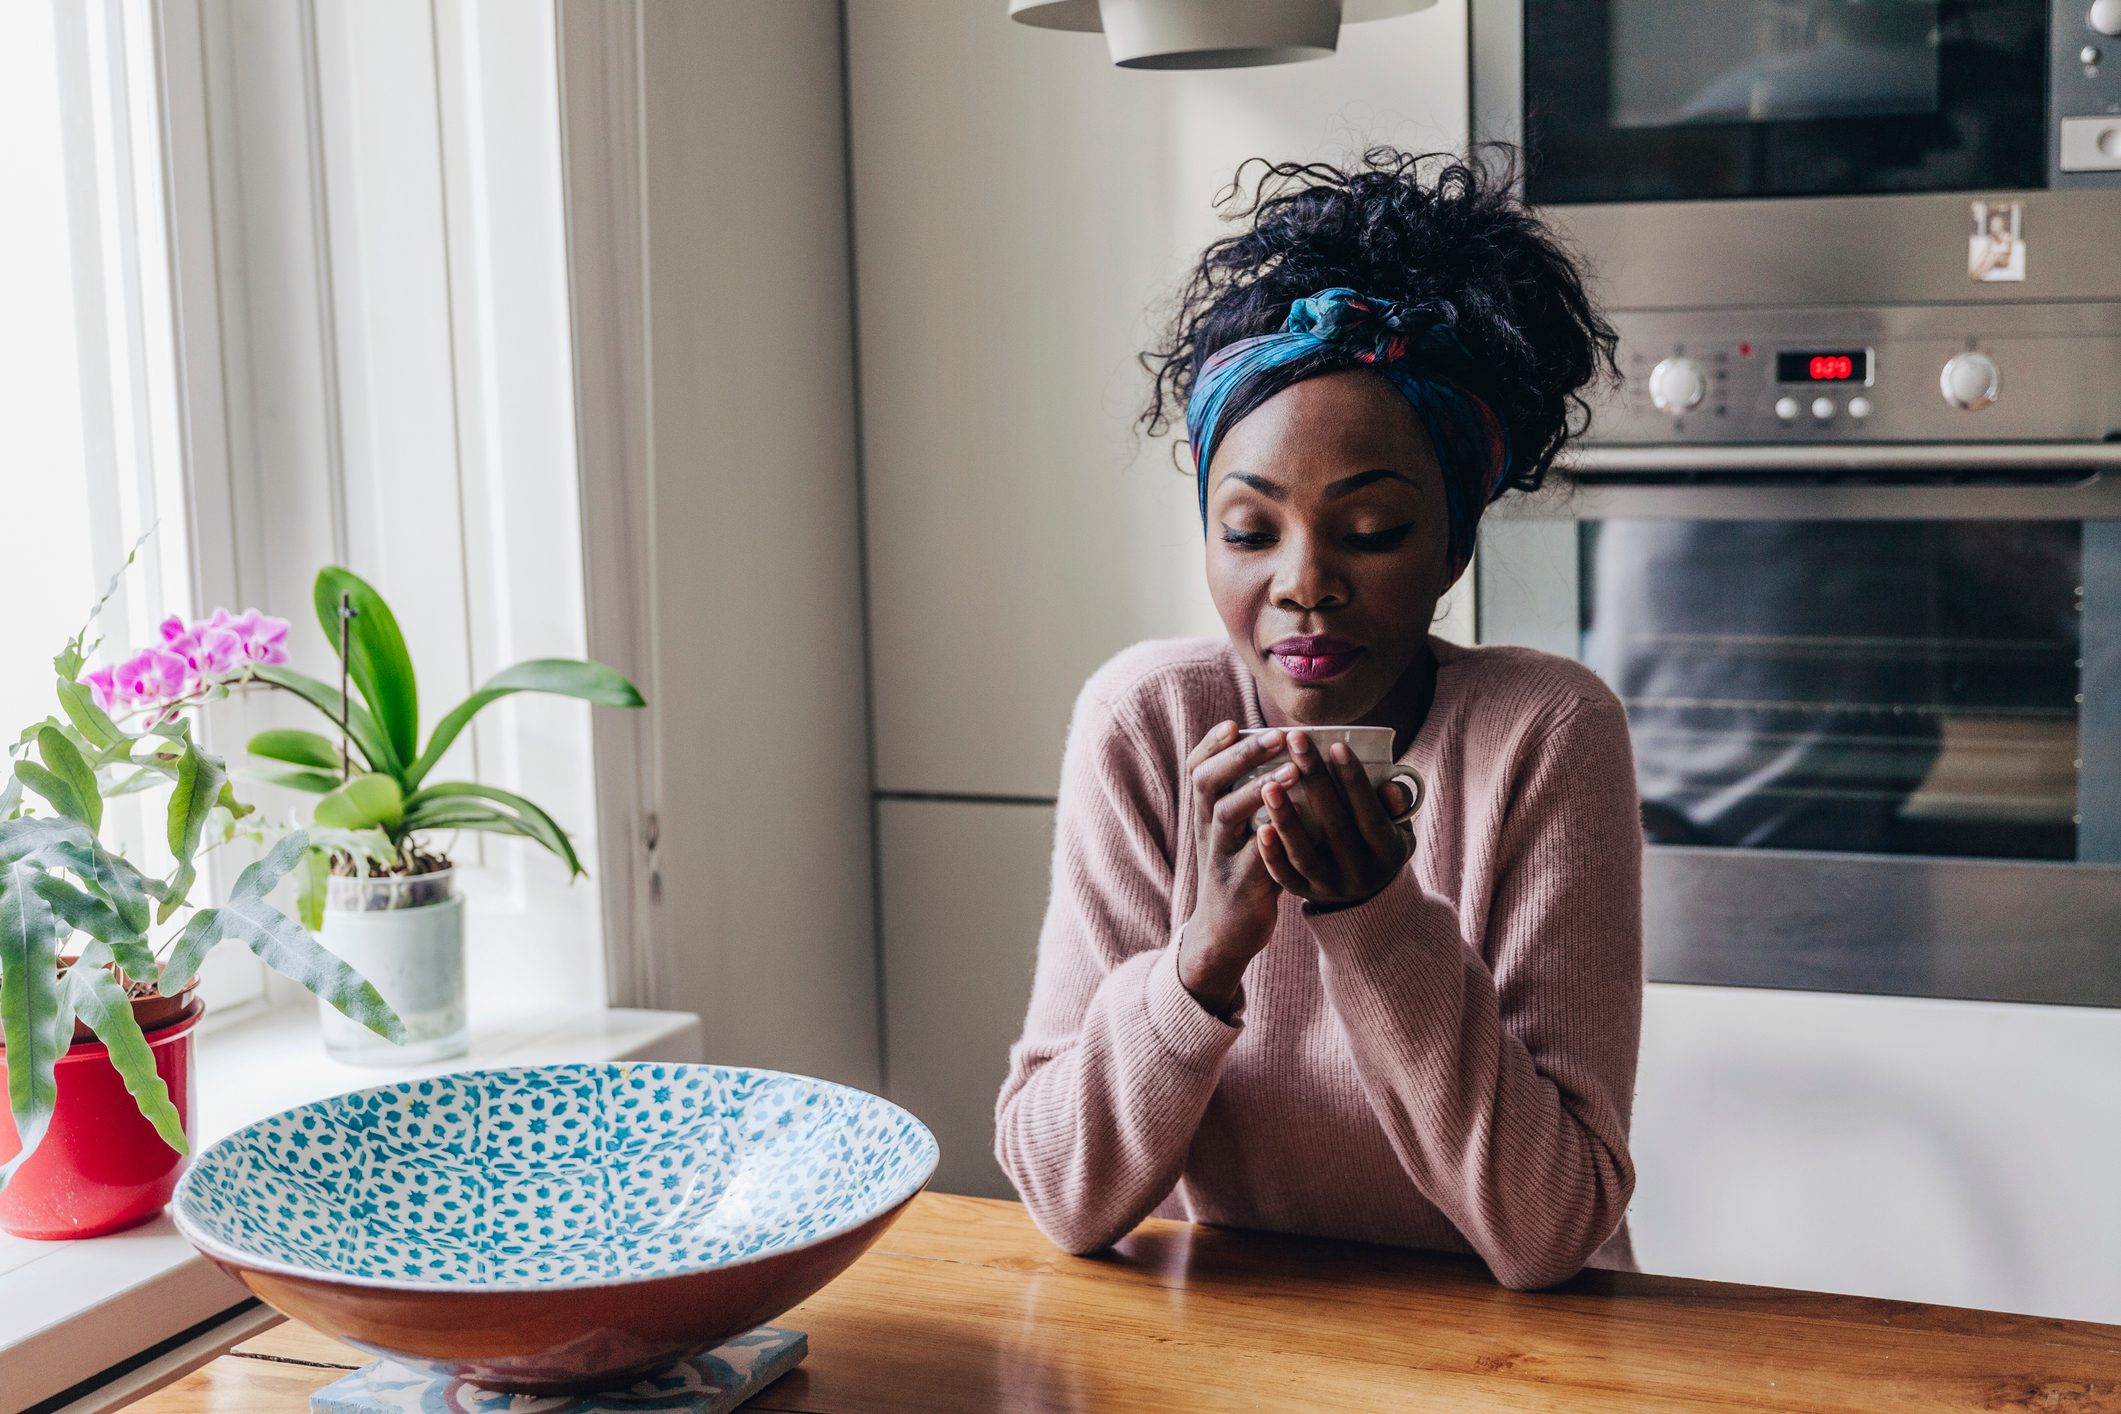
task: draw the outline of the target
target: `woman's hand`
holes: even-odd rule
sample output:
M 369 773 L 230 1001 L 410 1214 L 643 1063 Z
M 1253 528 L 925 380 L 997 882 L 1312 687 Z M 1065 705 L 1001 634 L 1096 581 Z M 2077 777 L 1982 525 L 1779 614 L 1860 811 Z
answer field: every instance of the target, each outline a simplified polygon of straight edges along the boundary
M 1235 722 L 1225 721 L 1210 730 L 1187 757 L 1195 823 L 1197 888 L 1193 912 L 1183 931 L 1178 962 L 1181 981 L 1209 1012 L 1226 1016 L 1236 1003 L 1244 967 L 1265 946 L 1276 921 L 1281 891 L 1250 839 L 1250 820 L 1262 804 L 1266 778 L 1232 789 L 1241 776 L 1282 751 L 1282 732 L 1267 732 L 1247 738 L 1238 736 Z M 1293 781 L 1293 767 L 1283 770 Z
M 1405 803 L 1404 787 L 1395 781 L 1373 789 L 1363 767 L 1344 743 L 1333 743 L 1326 761 L 1303 731 L 1291 729 L 1286 734 L 1293 767 L 1271 777 L 1261 792 L 1272 822 L 1258 830 L 1256 850 L 1274 883 L 1320 908 L 1344 907 L 1365 901 L 1383 889 L 1403 866 L 1412 851 L 1412 828 L 1395 827 L 1389 816 Z

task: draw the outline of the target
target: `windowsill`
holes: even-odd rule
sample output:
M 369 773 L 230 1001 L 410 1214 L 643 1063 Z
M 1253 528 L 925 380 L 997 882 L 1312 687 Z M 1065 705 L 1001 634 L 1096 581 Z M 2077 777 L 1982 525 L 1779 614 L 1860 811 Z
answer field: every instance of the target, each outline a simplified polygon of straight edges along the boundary
M 0 1383 L 15 1408 L 42 1401 L 245 1301 L 248 1294 L 186 1243 L 167 1215 L 123 1233 L 68 1243 L 0 1237 Z M 245 1124 L 308 1100 L 407 1078 L 479 1066 L 622 1059 L 697 1062 L 703 1054 L 699 1020 L 690 1014 L 623 1009 L 474 1016 L 470 1054 L 453 1060 L 402 1067 L 352 1067 L 324 1055 L 311 1004 L 269 1009 L 202 1034 L 198 1047 L 194 1152 Z

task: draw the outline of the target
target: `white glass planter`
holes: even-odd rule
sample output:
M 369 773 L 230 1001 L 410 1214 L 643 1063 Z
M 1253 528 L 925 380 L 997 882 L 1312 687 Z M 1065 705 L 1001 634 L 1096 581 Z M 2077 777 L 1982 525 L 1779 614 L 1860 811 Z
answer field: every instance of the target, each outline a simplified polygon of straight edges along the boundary
M 376 1065 L 431 1061 L 463 1055 L 468 1048 L 463 929 L 464 899 L 454 894 L 452 869 L 412 877 L 330 878 L 321 943 L 371 982 L 404 1023 L 407 1039 L 401 1046 L 373 1033 L 319 1000 L 320 1018 L 326 1052 L 343 1063 Z

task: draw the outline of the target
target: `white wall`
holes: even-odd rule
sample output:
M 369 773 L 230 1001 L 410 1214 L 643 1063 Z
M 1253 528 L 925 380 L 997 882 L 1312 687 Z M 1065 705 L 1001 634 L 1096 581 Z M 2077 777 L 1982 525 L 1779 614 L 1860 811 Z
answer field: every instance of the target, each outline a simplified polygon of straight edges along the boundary
M 653 1003 L 701 1014 L 708 1060 L 787 1068 L 874 1087 L 879 1065 L 850 306 L 838 7 L 829 0 L 790 3 L 646 5 L 639 9 L 648 354 L 647 547 L 656 665 L 651 695 L 659 899 L 647 911 L 661 980 Z
M 1168 439 L 1137 445 L 1130 426 L 1147 381 L 1134 359 L 1157 325 L 1150 312 L 1221 229 L 1210 202 L 1243 159 L 1339 156 L 1376 138 L 1420 149 L 1459 147 L 1466 137 L 1463 5 L 1348 28 L 1338 56 L 1295 66 L 1196 73 L 1139 73 L 1114 68 L 1099 37 L 1034 30 L 1006 21 L 1002 5 L 849 0 L 850 94 L 878 776 L 882 789 L 1051 796 L 1069 706 L 1086 675 L 1111 652 L 1146 636 L 1221 632 L 1202 583 L 1201 536 L 1190 475 L 1175 470 Z

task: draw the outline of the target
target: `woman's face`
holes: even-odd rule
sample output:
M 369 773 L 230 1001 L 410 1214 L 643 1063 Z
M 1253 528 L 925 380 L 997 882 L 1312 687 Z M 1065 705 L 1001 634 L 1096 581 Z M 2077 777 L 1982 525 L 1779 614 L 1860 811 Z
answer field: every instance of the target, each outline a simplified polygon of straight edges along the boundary
M 1305 379 L 1278 393 L 1228 430 L 1216 448 L 1210 469 L 1206 562 L 1209 587 L 1227 632 L 1258 682 L 1270 723 L 1363 724 L 1422 653 L 1446 575 L 1448 542 L 1442 472 L 1413 406 L 1381 378 L 1365 370 L 1346 370 Z

